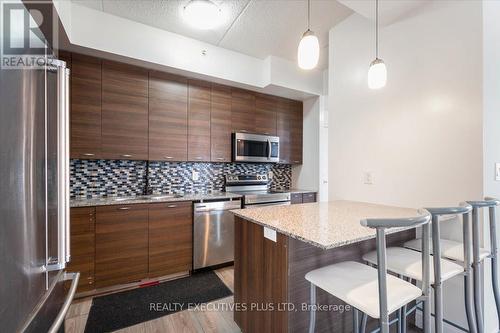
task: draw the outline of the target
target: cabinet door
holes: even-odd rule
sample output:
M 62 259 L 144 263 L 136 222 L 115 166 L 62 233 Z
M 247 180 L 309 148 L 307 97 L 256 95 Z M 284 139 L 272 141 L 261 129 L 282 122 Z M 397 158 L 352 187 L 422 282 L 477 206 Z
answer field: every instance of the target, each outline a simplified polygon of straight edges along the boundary
M 176 202 L 174 203 L 165 203 L 151 204 L 149 207 L 149 277 L 155 277 L 189 271 L 192 269 L 192 202 Z
M 299 204 L 303 203 L 303 197 L 301 193 L 292 193 L 291 196 L 291 204 Z
M 211 95 L 211 85 L 205 82 L 191 80 L 187 83 L 189 88 L 188 97 L 188 160 L 193 161 L 210 161 L 211 150 L 210 141 L 210 117 Z
M 280 155 L 279 157 L 280 163 L 284 163 L 287 164 L 291 163 L 291 154 L 292 156 L 291 145 L 292 141 L 291 134 L 292 136 L 291 126 L 290 101 L 285 99 L 279 99 L 277 105 L 277 135 L 280 139 Z
M 303 193 L 302 195 L 302 199 L 303 203 L 307 203 L 316 202 L 316 193 Z
M 70 113 L 71 125 L 71 157 L 83 159 L 96 159 L 101 158 L 101 60 L 94 58 L 76 54 L 72 54 L 71 65 L 71 95 L 70 100 L 71 109 Z
M 139 68 L 107 61 L 103 61 L 102 68 L 102 157 L 108 159 L 120 159 L 143 160 L 148 159 L 148 74 L 146 70 Z
M 292 164 L 302 164 L 303 148 L 303 105 L 301 101 L 292 101 L 290 109 L 291 115 L 290 132 L 291 130 L 291 155 L 290 160 Z
M 239 89 L 232 89 L 231 115 L 232 129 L 233 132 L 255 133 L 255 95 L 251 92 Z
M 148 269 L 148 205 L 135 204 L 133 205 L 121 205 L 97 207 L 96 212 L 97 217 L 96 222 L 96 258 L 95 269 L 96 287 L 100 288 L 113 285 L 134 282 L 147 277 Z
M 231 162 L 231 88 L 213 84 L 212 86 L 211 107 L 211 119 L 210 123 L 211 129 L 211 162 Z
M 80 208 L 71 208 L 70 213 L 70 229 L 71 237 L 70 242 L 71 260 L 67 268 L 67 272 L 80 272 L 80 278 L 78 286 L 78 292 L 86 291 L 94 289 L 94 273 L 95 251 L 95 207 L 82 207 Z
M 186 161 L 188 148 L 187 142 L 188 134 L 188 96 L 187 79 L 163 73 L 157 73 L 151 72 L 149 78 L 149 160 L 168 161 Z
M 256 97 L 255 125 L 256 133 L 268 135 L 276 135 L 277 117 L 277 109 L 278 99 L 272 96 L 258 94 Z

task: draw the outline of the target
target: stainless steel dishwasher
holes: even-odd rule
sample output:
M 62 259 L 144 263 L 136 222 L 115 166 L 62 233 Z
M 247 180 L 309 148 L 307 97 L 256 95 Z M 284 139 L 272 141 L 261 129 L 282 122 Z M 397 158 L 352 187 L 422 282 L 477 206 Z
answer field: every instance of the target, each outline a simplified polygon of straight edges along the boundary
M 229 210 L 242 208 L 240 199 L 232 201 L 225 201 L 203 202 L 194 204 L 194 219 L 193 254 L 193 267 L 195 270 L 201 268 L 220 264 L 233 261 L 234 259 L 234 216 Z

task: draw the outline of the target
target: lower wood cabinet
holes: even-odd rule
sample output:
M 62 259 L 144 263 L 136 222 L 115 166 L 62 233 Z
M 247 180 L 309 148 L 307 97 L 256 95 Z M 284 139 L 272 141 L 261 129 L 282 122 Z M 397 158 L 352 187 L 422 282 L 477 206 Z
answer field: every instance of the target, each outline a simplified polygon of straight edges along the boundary
M 67 267 L 67 272 L 80 272 L 80 278 L 77 291 L 82 292 L 91 290 L 95 288 L 94 270 L 95 252 L 95 207 L 79 207 L 70 209 L 70 224 L 71 242 L 70 246 L 71 254 L 71 260 Z
M 137 281 L 146 278 L 148 273 L 148 204 L 134 204 L 132 205 L 124 205 L 104 206 L 96 208 L 96 243 L 95 250 L 96 256 L 95 269 L 96 287 L 98 288 Z
M 192 268 L 192 232 L 193 228 L 192 215 L 192 202 L 175 202 L 173 203 L 165 203 L 151 204 L 149 207 L 149 277 L 157 277 L 182 272 L 190 271 Z

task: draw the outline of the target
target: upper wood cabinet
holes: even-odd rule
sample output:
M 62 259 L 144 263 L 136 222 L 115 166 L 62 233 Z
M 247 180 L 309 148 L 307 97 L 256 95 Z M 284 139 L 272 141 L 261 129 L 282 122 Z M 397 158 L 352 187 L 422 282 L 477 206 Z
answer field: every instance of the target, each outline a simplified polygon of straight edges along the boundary
M 180 77 L 163 73 L 155 72 L 151 72 L 149 78 L 149 160 L 168 161 L 186 161 L 188 150 L 188 90 L 187 79 Z
M 255 94 L 251 92 L 240 89 L 236 89 L 232 88 L 231 115 L 232 132 L 256 133 L 255 122 Z
M 99 288 L 112 285 L 133 282 L 146 278 L 148 273 L 148 205 L 140 204 L 124 205 L 104 206 L 96 208 L 96 215 L 95 258 L 96 256 L 95 269 L 96 287 Z
M 89 57 L 77 54 L 73 54 L 71 60 L 71 95 L 70 100 L 71 110 L 70 114 L 71 124 L 71 136 L 70 140 L 71 148 L 71 158 L 96 159 L 101 158 L 101 60 L 96 58 Z
M 120 159 L 143 160 L 148 159 L 148 72 L 144 69 L 103 60 L 102 69 L 102 157 L 108 159 Z
M 231 88 L 214 84 L 212 86 L 210 127 L 211 133 L 211 162 L 231 162 Z
M 278 98 L 269 95 L 257 94 L 256 97 L 255 122 L 255 132 L 259 134 L 270 135 L 276 136 L 277 124 L 277 111 L 279 100 Z
M 211 84 L 201 81 L 189 80 L 188 83 L 188 161 L 210 161 L 211 152 L 210 137 L 210 118 L 211 96 Z
M 290 164 L 302 164 L 303 160 L 303 103 L 300 101 L 291 101 L 290 109 L 291 113 L 291 121 L 290 125 L 291 137 L 291 153 Z
M 192 210 L 192 202 L 173 202 L 169 203 L 163 203 L 151 204 L 149 207 L 149 277 L 155 277 L 173 274 L 192 270 L 192 239 L 193 235 Z

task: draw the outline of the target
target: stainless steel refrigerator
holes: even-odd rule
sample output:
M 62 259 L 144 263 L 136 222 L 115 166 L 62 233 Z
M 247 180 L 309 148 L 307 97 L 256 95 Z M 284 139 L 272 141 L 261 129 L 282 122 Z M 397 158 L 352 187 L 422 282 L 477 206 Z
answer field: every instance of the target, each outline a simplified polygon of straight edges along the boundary
M 79 275 L 65 272 L 65 267 L 70 258 L 69 247 L 69 141 L 68 87 L 69 71 L 63 61 L 54 61 L 53 65 L 35 69 L 0 69 L 0 269 L 0 332 L 56 332 L 62 329 L 65 314 L 75 293 Z

